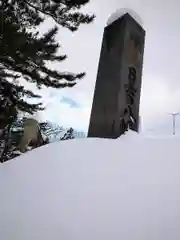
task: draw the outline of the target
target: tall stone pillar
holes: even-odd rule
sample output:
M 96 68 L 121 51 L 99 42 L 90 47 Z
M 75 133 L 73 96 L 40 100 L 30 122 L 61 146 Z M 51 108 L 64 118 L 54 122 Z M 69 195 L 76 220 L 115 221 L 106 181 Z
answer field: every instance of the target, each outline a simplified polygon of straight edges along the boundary
M 130 14 L 126 13 L 118 19 L 113 22 L 109 25 L 105 27 L 104 32 L 101 52 L 95 89 L 88 134 L 88 137 L 113 138 L 117 138 L 129 128 L 135 131 L 138 131 L 139 121 L 139 107 L 140 103 L 141 81 L 144 48 L 145 32 L 143 28 L 136 21 Z

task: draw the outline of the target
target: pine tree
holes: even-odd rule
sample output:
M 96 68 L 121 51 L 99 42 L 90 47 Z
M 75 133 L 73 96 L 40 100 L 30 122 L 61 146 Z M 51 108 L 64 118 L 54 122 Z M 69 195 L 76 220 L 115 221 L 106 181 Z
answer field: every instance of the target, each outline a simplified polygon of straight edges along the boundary
M 75 133 L 74 129 L 70 127 L 71 128 L 66 129 L 61 126 L 53 124 L 49 122 L 43 122 L 39 124 L 40 128 L 44 135 L 45 135 L 49 138 L 53 139 L 54 142 L 55 138 L 57 140 L 63 140 L 74 139 L 75 137 Z
M 63 127 L 56 124 L 50 123 L 52 122 L 46 121 L 48 122 L 42 122 L 39 124 L 41 131 L 41 133 L 42 131 L 44 135 L 51 139 L 53 139 L 57 138 L 58 135 L 62 135 L 63 131 L 64 133 L 64 129 Z
M 81 24 L 87 24 L 93 21 L 94 15 L 83 14 L 79 10 L 82 6 L 89 2 L 89 0 L 4 0 L 0 2 L 0 53 L 0 95 L 1 107 L 0 112 L 1 114 L 0 125 L 3 115 L 3 119 L 9 119 L 10 112 L 7 112 L 7 106 L 18 111 L 33 112 L 43 108 L 40 104 L 31 104 L 24 100 L 24 97 L 40 98 L 40 96 L 34 94 L 23 87 L 21 83 L 21 78 L 25 79 L 26 81 L 35 83 L 39 89 L 43 86 L 56 88 L 73 87 L 77 82 L 77 80 L 83 78 L 85 74 L 84 72 L 76 74 L 56 71 L 47 67 L 47 61 L 53 62 L 57 61 L 59 62 L 64 60 L 68 57 L 65 55 L 58 55 L 57 52 L 60 46 L 55 39 L 59 26 L 65 27 L 72 31 L 76 31 Z M 42 36 L 39 35 L 38 28 L 44 21 L 47 16 L 54 20 L 55 24 L 53 27 Z
M 60 140 L 65 140 L 74 139 L 75 138 L 74 133 L 74 129 L 73 128 L 69 128 L 66 133 L 65 133 L 63 137 L 60 138 Z

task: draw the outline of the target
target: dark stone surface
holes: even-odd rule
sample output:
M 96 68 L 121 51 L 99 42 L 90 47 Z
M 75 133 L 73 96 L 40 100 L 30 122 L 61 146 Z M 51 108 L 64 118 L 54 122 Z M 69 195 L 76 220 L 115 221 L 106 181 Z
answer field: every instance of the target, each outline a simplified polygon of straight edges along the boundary
M 139 121 L 139 110 L 141 86 L 141 80 L 143 59 L 145 32 L 141 26 L 128 14 L 126 14 L 108 26 L 104 28 L 104 32 L 97 77 L 91 114 L 88 135 L 88 137 L 113 138 L 117 138 L 124 133 L 130 120 L 129 126 L 133 131 L 138 131 Z

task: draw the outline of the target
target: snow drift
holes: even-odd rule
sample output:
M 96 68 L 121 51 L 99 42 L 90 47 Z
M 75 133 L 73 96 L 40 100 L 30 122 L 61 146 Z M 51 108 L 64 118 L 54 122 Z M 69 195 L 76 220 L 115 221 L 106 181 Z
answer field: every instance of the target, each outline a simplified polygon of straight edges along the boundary
M 0 215 L 0 239 L 5 240 L 118 240 L 180 240 L 180 161 L 179 152 L 180 138 L 157 139 L 144 138 L 130 132 L 118 140 L 88 139 L 79 139 L 53 143 L 43 146 L 6 163 L 0 165 L 0 186 L 1 192 Z

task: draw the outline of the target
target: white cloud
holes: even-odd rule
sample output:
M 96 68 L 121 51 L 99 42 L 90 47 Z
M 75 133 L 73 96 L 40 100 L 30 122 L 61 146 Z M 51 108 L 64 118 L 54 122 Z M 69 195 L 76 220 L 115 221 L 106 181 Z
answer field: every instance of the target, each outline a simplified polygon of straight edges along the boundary
M 53 101 L 47 105 L 46 114 L 45 112 L 42 116 L 47 120 L 58 123 L 59 124 L 64 126 L 65 127 L 73 127 L 79 130 L 86 130 L 87 132 L 89 117 L 90 111 L 89 107 L 85 106 L 83 106 L 80 108 L 72 108 L 67 104 L 62 103 L 55 101 Z

